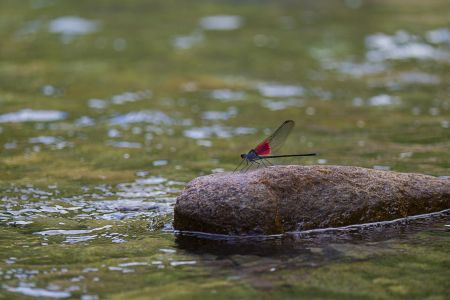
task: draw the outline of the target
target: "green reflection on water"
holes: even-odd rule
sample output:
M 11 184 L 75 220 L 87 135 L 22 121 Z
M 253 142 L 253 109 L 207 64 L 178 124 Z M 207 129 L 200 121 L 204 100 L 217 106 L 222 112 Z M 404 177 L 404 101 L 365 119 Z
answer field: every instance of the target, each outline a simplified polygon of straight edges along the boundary
M 213 255 L 192 253 L 179 247 L 173 235 L 161 233 L 161 228 L 170 223 L 173 201 L 183 182 L 216 169 L 232 170 L 239 161 L 239 155 L 254 146 L 265 134 L 265 129 L 277 127 L 283 120 L 294 119 L 297 125 L 282 152 L 320 151 L 321 157 L 279 163 L 358 165 L 371 168 L 377 166 L 397 171 L 447 176 L 450 165 L 448 157 L 450 110 L 449 89 L 449 38 L 445 39 L 445 28 L 449 27 L 447 1 L 346 1 L 330 3 L 325 1 L 273 2 L 197 1 L 193 3 L 182 1 L 2 1 L 0 7 L 0 115 L 26 109 L 64 111 L 69 117 L 60 121 L 0 122 L 0 184 L 2 200 L 0 207 L 0 283 L 15 288 L 20 282 L 35 283 L 37 288 L 68 290 L 72 296 L 97 295 L 115 298 L 255 298 L 312 298 L 423 298 L 429 295 L 439 299 L 448 293 L 444 279 L 448 277 L 448 233 L 436 227 L 393 240 L 386 252 L 382 243 L 367 251 L 344 241 L 337 259 L 316 258 L 313 265 L 280 266 L 276 258 L 241 254 L 219 259 Z M 156 209 L 149 208 L 146 215 L 133 215 L 134 211 L 121 210 L 108 219 L 108 200 L 143 199 L 156 202 Z M 77 16 L 93 32 L 72 34 L 49 33 L 51 22 L 63 16 Z M 238 15 L 243 22 L 238 29 L 219 31 L 201 28 L 200 18 L 213 15 Z M 91 232 L 92 239 L 71 244 L 64 235 L 45 237 L 32 233 L 49 230 L 89 230 L 112 224 L 112 229 Z M 141 120 L 146 122 L 111 124 L 112 117 L 143 111 L 150 113 Z M 140 184 L 137 180 L 159 177 L 182 183 L 160 183 Z M 0 298 L 23 297 L 4 288 L 0 292 Z M 36 142 L 35 137 L 55 137 L 49 144 Z M 113 268 L 128 262 L 141 262 L 142 266 Z M 16 217 L 10 211 L 37 209 Z M 239 126 L 255 129 L 239 136 Z M 293 262 L 306 260 L 305 253 L 299 252 Z M 42 206 L 57 207 L 59 212 L 43 211 Z M 127 242 L 116 244 L 111 232 Z M 380 49 L 381 37 L 391 45 Z M 275 86 L 275 92 L 267 92 L 267 85 Z M 353 256 L 355 249 L 368 255 Z M 379 37 L 371 45 L 367 38 Z M 79 204 L 83 209 L 67 210 Z M 311 253 L 325 251 L 318 246 Z M 123 188 L 122 183 L 132 184 L 129 189 Z M 22 225 L 16 221 L 32 222 Z

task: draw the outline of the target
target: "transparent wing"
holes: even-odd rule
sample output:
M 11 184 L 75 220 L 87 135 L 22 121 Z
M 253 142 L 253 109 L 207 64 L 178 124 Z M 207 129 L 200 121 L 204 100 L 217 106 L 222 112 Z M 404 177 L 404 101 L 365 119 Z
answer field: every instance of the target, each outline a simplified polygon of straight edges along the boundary
M 283 144 L 295 125 L 295 122 L 291 120 L 287 120 L 280 125 L 272 134 L 255 147 L 255 150 L 258 155 L 267 155 L 272 153 L 280 148 Z

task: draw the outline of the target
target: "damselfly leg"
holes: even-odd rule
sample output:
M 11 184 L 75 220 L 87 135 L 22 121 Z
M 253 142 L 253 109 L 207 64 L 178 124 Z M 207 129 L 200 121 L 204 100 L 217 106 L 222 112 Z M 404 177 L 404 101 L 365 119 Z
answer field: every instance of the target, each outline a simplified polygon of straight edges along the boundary
M 233 173 L 236 172 L 244 161 L 246 159 L 242 159 L 241 161 L 234 170 Z

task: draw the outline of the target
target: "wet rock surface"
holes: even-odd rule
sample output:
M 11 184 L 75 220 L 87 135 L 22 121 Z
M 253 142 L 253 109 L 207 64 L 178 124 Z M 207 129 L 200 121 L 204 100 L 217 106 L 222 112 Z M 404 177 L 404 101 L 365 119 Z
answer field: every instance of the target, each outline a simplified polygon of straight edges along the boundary
M 179 230 L 238 235 L 255 234 L 276 234 L 291 231 L 298 231 L 319 228 L 335 227 L 373 222 L 385 221 L 420 214 L 433 212 L 450 208 L 450 180 L 414 173 L 401 173 L 347 166 L 291 166 L 274 166 L 243 173 L 222 173 L 199 177 L 190 182 L 177 199 L 174 218 L 174 228 Z

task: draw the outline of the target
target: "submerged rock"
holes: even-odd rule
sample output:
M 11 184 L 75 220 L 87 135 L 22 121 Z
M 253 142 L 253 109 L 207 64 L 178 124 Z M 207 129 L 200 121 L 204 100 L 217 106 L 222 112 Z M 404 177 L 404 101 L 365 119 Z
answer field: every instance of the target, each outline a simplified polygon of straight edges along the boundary
M 346 166 L 274 166 L 243 173 L 219 173 L 197 178 L 190 182 L 178 198 L 175 207 L 174 228 L 179 230 L 226 234 L 276 234 L 291 231 L 344 226 L 349 225 L 391 220 L 408 216 L 433 212 L 450 208 L 450 180 L 425 175 L 393 172 Z

